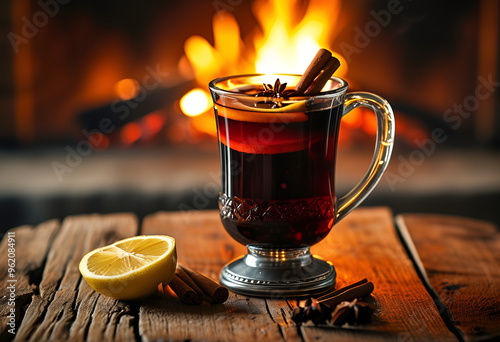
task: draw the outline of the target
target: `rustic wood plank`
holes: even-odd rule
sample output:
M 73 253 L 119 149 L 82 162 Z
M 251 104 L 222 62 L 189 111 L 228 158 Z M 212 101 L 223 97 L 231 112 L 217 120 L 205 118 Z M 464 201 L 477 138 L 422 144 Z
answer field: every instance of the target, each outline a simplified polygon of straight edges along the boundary
M 408 340 L 427 340 L 456 341 L 457 339 L 445 326 L 432 299 L 421 282 L 398 238 L 393 224 L 391 212 L 383 208 L 363 208 L 354 212 L 336 226 L 331 234 L 322 242 L 313 248 L 313 252 L 334 263 L 338 274 L 338 288 L 366 277 L 376 285 L 373 301 L 377 308 L 373 324 L 355 329 L 344 329 L 314 326 L 307 324 L 298 330 L 290 320 L 283 319 L 290 316 L 291 308 L 286 301 L 274 301 L 232 295 L 225 304 L 225 308 L 238 307 L 215 317 L 200 313 L 200 308 L 191 308 L 169 299 L 168 304 L 152 307 L 142 307 L 140 315 L 140 334 L 147 339 L 170 338 L 172 332 L 180 326 L 185 337 L 197 339 L 197 326 L 181 323 L 202 321 L 207 328 L 207 339 L 216 337 L 221 339 L 231 332 L 244 330 L 251 326 L 253 331 L 276 325 L 283 336 L 274 336 L 279 339 L 286 339 L 289 331 L 291 340 L 299 339 L 324 341 L 334 339 L 350 341 L 363 337 L 371 336 L 375 339 Z M 158 213 L 145 219 L 142 230 L 143 234 L 166 234 L 177 238 L 179 261 L 188 263 L 194 268 L 216 279 L 223 264 L 245 252 L 245 248 L 236 243 L 223 229 L 216 211 L 207 211 L 188 216 L 184 213 Z M 252 309 L 258 315 L 249 320 L 244 312 Z M 151 322 L 156 322 L 154 317 L 162 317 L 162 323 L 153 327 Z M 240 305 L 243 298 L 247 301 L 248 305 Z M 209 330 L 212 326 L 227 327 Z M 170 327 L 165 335 L 165 325 Z M 222 329 L 226 335 L 218 335 Z M 261 310 L 267 303 L 267 310 Z M 216 319 L 217 325 L 211 324 Z M 180 320 L 179 311 L 183 316 Z
M 404 214 L 397 217 L 396 222 L 423 275 L 439 297 L 450 315 L 452 323 L 459 329 L 467 341 L 496 338 L 500 341 L 500 233 L 495 226 L 489 223 L 472 219 L 431 214 L 427 215 Z
M 332 262 L 337 271 L 337 287 L 341 287 L 366 277 L 374 283 L 373 303 L 376 308 L 372 323 L 364 327 L 359 327 L 349 330 L 333 328 L 334 334 L 325 333 L 325 328 L 317 328 L 310 325 L 303 327 L 303 334 L 307 340 L 328 341 L 330 335 L 342 340 L 350 341 L 369 336 L 375 340 L 412 341 L 456 341 L 457 339 L 447 328 L 440 316 L 433 300 L 424 287 L 397 236 L 390 210 L 385 208 L 361 208 L 356 210 L 335 226 L 327 238 L 312 248 L 313 252 Z
M 218 279 L 221 266 L 225 264 L 226 262 L 246 253 L 246 247 L 237 243 L 224 231 L 217 212 L 212 210 L 205 211 L 167 212 L 162 212 L 148 216 L 144 219 L 141 230 L 141 234 L 149 235 L 160 234 L 170 235 L 176 239 L 177 248 L 178 262 L 184 263 L 214 279 Z
M 139 333 L 144 341 L 170 340 L 177 341 L 274 341 L 283 341 L 278 326 L 269 319 L 262 299 L 252 298 L 232 294 L 225 304 L 207 305 L 187 305 L 180 303 L 175 297 L 167 297 L 162 301 L 155 299 L 146 300 L 141 306 L 139 316 Z
M 114 335 L 121 335 L 115 331 L 122 316 L 131 310 L 126 303 L 115 301 L 99 295 L 82 279 L 78 269 L 78 265 L 81 259 L 88 251 L 137 234 L 138 226 L 136 217 L 131 214 L 114 214 L 112 215 L 89 215 L 68 217 L 64 221 L 54 240 L 50 249 L 40 285 L 40 293 L 34 295 L 16 336 L 16 340 L 43 341 L 68 340 L 80 341 L 85 339 L 98 341 L 113 340 Z
M 404 341 L 435 340 L 447 341 L 458 340 L 445 326 L 431 297 L 426 291 L 396 235 L 390 211 L 383 208 L 358 209 L 337 225 L 325 240 L 313 248 L 313 252 L 333 262 L 337 270 L 339 287 L 366 277 L 376 284 L 372 302 L 377 308 L 372 324 L 354 328 L 315 327 L 309 323 L 297 328 L 290 318 L 293 301 L 253 298 L 232 294 L 225 304 L 190 306 L 181 303 L 174 297 L 154 298 L 131 302 L 118 301 L 96 294 L 79 275 L 78 263 L 86 252 L 123 238 L 138 234 L 137 219 L 131 214 L 101 215 L 87 215 L 67 218 L 59 229 L 53 228 L 53 238 L 46 238 L 46 251 L 51 243 L 50 252 L 37 251 L 34 269 L 43 269 L 43 276 L 38 288 L 25 290 L 30 301 L 17 332 L 16 340 L 46 341 L 59 340 L 84 341 L 98 341 L 142 339 L 147 341 L 160 339 L 164 340 L 277 341 L 324 341 L 391 340 Z M 158 213 L 145 218 L 141 234 L 167 234 L 177 238 L 179 260 L 217 280 L 222 264 L 245 252 L 245 247 L 238 244 L 223 230 L 216 211 L 184 213 Z M 40 234 L 33 234 L 32 241 L 34 245 Z
M 118 301 L 108 297 L 99 295 L 95 308 L 87 310 L 79 310 L 78 312 L 84 321 L 90 315 L 92 320 L 88 326 L 88 332 L 85 340 L 90 342 L 93 341 L 97 342 L 102 341 L 129 341 L 134 339 L 136 334 L 134 329 L 137 319 L 137 313 L 138 309 L 130 302 Z M 76 319 L 75 326 L 78 320 Z M 93 291 L 91 288 L 89 291 Z
M 271 318 L 279 327 L 282 335 L 286 342 L 296 342 L 303 341 L 302 335 L 300 330 L 293 322 L 291 318 L 293 307 L 297 305 L 296 300 L 289 300 L 285 301 L 273 299 L 266 299 L 265 303 L 267 307 L 267 310 Z
M 222 305 L 213 305 L 191 306 L 183 304 L 175 298 L 165 298 L 163 302 L 152 300 L 141 306 L 139 317 L 139 333 L 144 340 L 151 341 L 161 339 L 202 341 L 203 340 L 232 341 L 276 341 L 283 340 L 278 324 L 274 323 L 267 311 L 265 299 L 257 298 L 251 298 L 231 293 L 229 299 Z M 162 212 L 146 217 L 143 223 L 141 233 L 146 235 L 159 234 L 170 235 L 176 239 L 178 262 L 184 263 L 217 281 L 222 264 L 246 252 L 246 248 L 238 244 L 223 231 L 217 212 L 210 210 L 185 213 L 174 212 L 168 213 Z
M 15 316 L 16 328 L 18 327 L 22 318 L 24 308 L 38 290 L 38 287 L 49 247 L 59 227 L 59 220 L 50 220 L 35 227 L 27 226 L 23 226 L 12 229 L 3 237 L 0 247 L 0 340 L 5 340 L 12 339 L 14 335 L 8 333 L 8 315 L 12 307 L 9 303 L 10 295 L 10 290 L 9 285 L 14 285 L 15 304 Z M 14 246 L 9 246 L 14 249 L 15 259 L 15 273 L 13 273 L 13 277 L 9 277 L 8 266 L 8 253 L 9 247 L 8 240 L 9 234 L 14 240 Z

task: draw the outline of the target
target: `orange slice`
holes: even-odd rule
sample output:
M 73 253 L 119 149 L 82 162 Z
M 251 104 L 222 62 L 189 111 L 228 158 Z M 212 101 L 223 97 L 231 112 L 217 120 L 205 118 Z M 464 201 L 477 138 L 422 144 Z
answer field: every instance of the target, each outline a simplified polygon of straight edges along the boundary
M 290 112 L 293 108 L 294 104 L 285 107 L 274 109 L 271 111 L 257 108 L 248 110 L 228 108 L 229 107 L 215 106 L 218 115 L 237 121 L 264 123 L 277 123 L 300 122 L 308 120 L 308 116 L 302 111 L 294 112 Z M 303 105 L 299 106 L 303 108 Z M 286 107 L 287 111 L 284 111 Z M 294 107 L 298 107 L 298 105 Z
M 308 139 L 280 140 L 279 142 L 259 143 L 251 143 L 240 141 L 233 139 L 229 139 L 229 143 L 224 135 L 220 135 L 220 139 L 221 143 L 230 148 L 237 151 L 252 154 L 269 154 L 286 153 L 293 152 L 305 149 L 308 147 Z

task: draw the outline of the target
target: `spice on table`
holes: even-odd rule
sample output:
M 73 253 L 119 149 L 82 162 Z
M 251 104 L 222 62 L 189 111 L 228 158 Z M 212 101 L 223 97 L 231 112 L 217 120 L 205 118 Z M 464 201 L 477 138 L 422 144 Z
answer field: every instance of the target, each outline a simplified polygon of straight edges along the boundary
M 342 302 L 347 301 L 351 301 L 357 298 L 361 298 L 367 296 L 373 292 L 374 286 L 372 282 L 368 282 L 366 278 L 360 281 L 330 293 L 317 298 L 318 301 L 331 307 L 335 307 Z
M 196 291 L 187 284 L 176 274 L 173 279 L 169 284 L 169 286 L 182 302 L 186 304 L 201 304 L 203 301 L 203 297 L 199 295 Z
M 315 325 L 324 324 L 330 321 L 331 317 L 332 309 L 327 305 L 320 303 L 314 298 L 309 298 L 304 302 L 303 302 L 298 306 L 293 309 L 292 319 L 295 323 L 299 324 L 306 321 L 311 320 Z
M 205 301 L 209 303 L 222 303 L 226 301 L 229 295 L 228 289 L 220 285 L 208 277 L 186 266 L 178 264 L 175 273 L 174 280 L 168 284 L 170 288 L 183 303 L 199 305 Z
M 365 324 L 369 322 L 373 309 L 369 304 L 361 301 L 358 299 L 369 295 L 374 289 L 373 283 L 369 282 L 365 279 L 317 298 L 310 298 L 305 301 L 299 302 L 298 306 L 293 309 L 292 318 L 297 325 L 311 320 L 315 325 L 328 323 L 340 326 L 346 324 L 352 325 Z
M 203 292 L 205 300 L 210 303 L 222 303 L 226 301 L 229 295 L 229 290 L 225 287 L 220 285 L 208 277 L 184 265 L 179 265 L 185 272 L 198 286 Z
M 335 309 L 331 315 L 331 323 L 338 326 L 341 326 L 347 323 L 347 324 L 351 325 L 366 324 L 370 322 L 371 316 L 373 312 L 373 308 L 367 303 L 355 299 L 351 302 L 343 302 L 337 305 Z

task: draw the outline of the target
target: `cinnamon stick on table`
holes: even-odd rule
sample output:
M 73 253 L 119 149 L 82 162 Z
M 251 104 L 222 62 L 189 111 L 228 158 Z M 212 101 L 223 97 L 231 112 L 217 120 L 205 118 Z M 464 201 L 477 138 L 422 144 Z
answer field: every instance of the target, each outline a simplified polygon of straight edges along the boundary
M 203 301 L 203 297 L 199 294 L 185 282 L 176 274 L 173 279 L 168 285 L 183 303 L 188 304 L 195 304 L 200 305 Z
M 344 287 L 325 294 L 317 298 L 315 298 L 319 301 L 330 298 L 334 296 L 336 296 L 346 291 L 363 284 L 367 283 L 369 281 L 365 278 L 361 280 L 352 284 L 348 285 Z
M 331 52 L 325 49 L 320 49 L 296 85 L 295 90 L 296 95 L 311 95 L 320 92 L 323 87 L 340 65 L 340 61 L 336 57 L 332 56 Z
M 198 286 L 203 292 L 205 296 L 205 300 L 210 303 L 222 303 L 226 301 L 229 295 L 228 289 L 220 285 L 208 277 L 184 265 L 179 265 L 185 272 Z
M 186 266 L 178 264 L 175 273 L 174 279 L 168 285 L 181 301 L 186 304 L 201 304 L 204 300 L 210 303 L 222 303 L 226 301 L 229 295 L 228 290 L 214 281 L 198 272 Z
M 183 288 L 180 290 L 182 296 L 182 291 L 187 291 L 192 290 L 196 295 L 196 296 L 192 303 L 186 302 L 188 304 L 201 304 L 204 300 L 204 293 L 197 285 L 189 275 L 187 275 L 185 271 L 178 264 L 177 266 L 174 278 L 178 278 L 182 283 L 180 283 Z M 173 291 L 179 296 L 179 294 L 171 287 Z M 181 300 L 183 298 L 179 297 Z
M 317 302 L 329 305 L 331 307 L 335 307 L 342 302 L 347 301 L 352 301 L 357 298 L 361 298 L 369 295 L 374 291 L 374 286 L 372 282 L 368 282 L 366 279 L 360 281 L 318 298 L 317 297 Z

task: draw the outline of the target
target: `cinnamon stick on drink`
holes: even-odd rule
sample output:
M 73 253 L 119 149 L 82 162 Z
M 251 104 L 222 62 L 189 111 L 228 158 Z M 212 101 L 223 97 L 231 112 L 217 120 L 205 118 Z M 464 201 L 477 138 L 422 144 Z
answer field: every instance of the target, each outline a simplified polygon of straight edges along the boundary
M 320 49 L 300 79 L 295 88 L 295 96 L 310 95 L 320 92 L 323 87 L 340 65 L 340 61 L 331 54 L 331 52 L 325 49 Z

